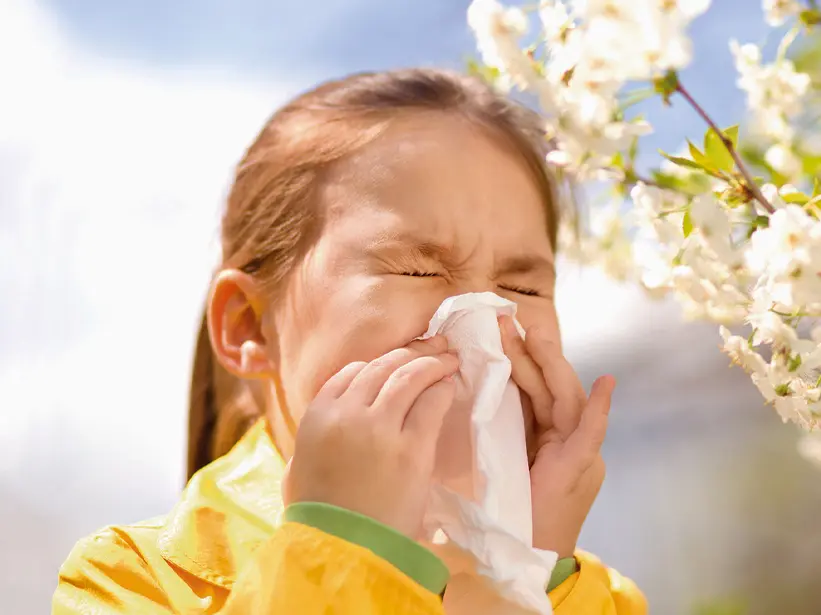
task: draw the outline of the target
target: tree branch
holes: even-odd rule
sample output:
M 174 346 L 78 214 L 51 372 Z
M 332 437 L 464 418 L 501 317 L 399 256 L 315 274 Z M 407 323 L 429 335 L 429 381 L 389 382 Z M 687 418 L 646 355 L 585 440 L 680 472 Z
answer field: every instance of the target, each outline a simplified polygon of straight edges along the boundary
M 694 99 L 684 87 L 679 82 L 676 87 L 676 91 L 687 101 L 696 112 L 720 138 L 724 146 L 732 157 L 737 169 L 743 177 L 747 188 L 754 199 L 758 201 L 767 212 L 774 213 L 774 209 L 753 179 L 750 173 L 746 167 L 732 142 L 723 132 L 706 112 Z

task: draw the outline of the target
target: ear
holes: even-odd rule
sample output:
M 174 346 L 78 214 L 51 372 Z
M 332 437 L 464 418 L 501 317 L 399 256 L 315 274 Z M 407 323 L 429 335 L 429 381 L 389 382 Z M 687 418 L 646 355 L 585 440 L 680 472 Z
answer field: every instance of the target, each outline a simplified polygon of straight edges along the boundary
M 255 278 L 237 269 L 228 269 L 219 272 L 212 283 L 207 312 L 209 331 L 215 354 L 225 369 L 233 375 L 244 378 L 265 378 L 275 374 L 276 340 L 266 338 L 263 327 L 264 314 L 268 304 L 260 284 Z

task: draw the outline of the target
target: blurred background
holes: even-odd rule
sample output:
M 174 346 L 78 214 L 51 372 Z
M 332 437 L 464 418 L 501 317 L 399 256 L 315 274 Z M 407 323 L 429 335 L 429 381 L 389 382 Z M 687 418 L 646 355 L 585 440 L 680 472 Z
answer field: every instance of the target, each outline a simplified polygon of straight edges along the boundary
M 0 303 L 0 590 L 4 613 L 24 615 L 47 613 L 59 566 L 77 539 L 104 525 L 127 523 L 169 511 L 184 480 L 187 386 L 196 325 L 209 278 L 218 256 L 217 222 L 233 166 L 269 114 L 286 99 L 321 80 L 359 70 L 415 65 L 463 67 L 474 46 L 465 18 L 468 0 L 377 1 L 205 0 L 1 0 L 0 5 Z M 586 526 L 581 544 L 636 580 L 649 597 L 652 613 L 821 614 L 821 473 L 796 454 L 796 432 L 765 408 L 746 376 L 721 354 L 715 326 L 682 323 L 675 305 L 647 300 L 638 290 L 614 285 L 595 272 L 563 267 L 559 293 L 568 354 L 588 384 L 601 373 L 612 373 L 620 380 L 606 450 L 608 478 Z M 693 25 L 697 59 L 683 74 L 684 83 L 722 126 L 737 122 L 743 107 L 726 41 L 761 42 L 765 35 L 759 0 L 714 0 L 712 9 Z M 704 129 L 688 107 L 647 109 L 657 130 L 643 151 L 678 150 L 685 136 L 700 136 Z

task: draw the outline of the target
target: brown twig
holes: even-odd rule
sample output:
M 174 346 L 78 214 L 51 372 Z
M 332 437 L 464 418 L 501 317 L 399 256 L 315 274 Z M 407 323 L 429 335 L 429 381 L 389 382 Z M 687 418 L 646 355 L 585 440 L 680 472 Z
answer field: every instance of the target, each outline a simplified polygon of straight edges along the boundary
M 769 202 L 763 194 L 746 167 L 732 142 L 723 132 L 706 112 L 694 99 L 686 89 L 679 82 L 676 87 L 676 91 L 688 102 L 697 113 L 719 137 L 722 143 L 732 157 L 737 169 L 743 177 L 747 188 L 754 199 L 758 201 L 767 212 L 774 213 L 774 208 Z

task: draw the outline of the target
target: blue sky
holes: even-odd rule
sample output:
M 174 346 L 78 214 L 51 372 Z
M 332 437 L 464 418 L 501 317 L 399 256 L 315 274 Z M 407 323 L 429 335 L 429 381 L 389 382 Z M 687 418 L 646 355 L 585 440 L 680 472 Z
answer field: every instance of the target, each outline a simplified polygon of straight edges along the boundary
M 168 2 L 161 0 L 107 2 L 100 0 L 48 0 L 48 4 L 71 35 L 99 55 L 126 58 L 154 66 L 217 68 L 264 81 L 284 80 L 305 87 L 317 81 L 355 71 L 430 64 L 460 68 L 466 55 L 473 53 L 473 40 L 465 20 L 468 0 L 423 0 L 414 2 L 374 0 L 327 0 L 308 2 L 285 0 L 236 0 L 230 3 L 214 0 Z M 735 85 L 735 74 L 727 45 L 730 37 L 745 42 L 761 42 L 767 34 L 759 0 L 714 0 L 708 13 L 695 21 L 691 31 L 697 52 L 693 64 L 683 72 L 684 82 L 721 125 L 736 123 L 744 103 Z M 685 134 L 697 137 L 703 132 L 702 123 L 680 102 L 665 110 L 655 100 L 642 108 L 656 128 L 656 135 L 647 141 L 645 151 L 654 155 L 656 148 L 677 149 Z

